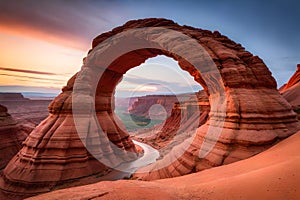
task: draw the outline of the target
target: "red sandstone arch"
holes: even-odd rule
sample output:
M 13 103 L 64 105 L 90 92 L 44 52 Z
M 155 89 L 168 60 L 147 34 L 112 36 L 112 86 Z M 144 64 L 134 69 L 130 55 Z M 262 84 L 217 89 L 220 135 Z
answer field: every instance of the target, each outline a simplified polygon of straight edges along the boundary
M 125 24 L 95 38 L 92 45 L 93 49 L 107 39 L 124 31 L 144 27 L 161 27 L 177 31 L 196 40 L 206 50 L 216 66 L 223 83 L 224 93 L 226 97 L 226 113 L 211 112 L 210 120 L 198 129 L 190 145 L 184 148 L 180 145 L 163 160 L 148 167 L 150 172 L 145 174 L 137 173 L 135 177 L 147 180 L 178 176 L 246 158 L 262 151 L 279 140 L 288 136 L 300 129 L 295 113 L 291 110 L 291 106 L 281 97 L 276 88 L 276 83 L 270 72 L 261 59 L 246 51 L 243 47 L 217 32 L 212 32 L 187 26 L 181 26 L 169 20 L 163 19 L 132 20 Z M 24 147 L 6 168 L 0 186 L 3 190 L 14 191 L 21 191 L 25 188 L 29 188 L 33 184 L 35 189 L 32 193 L 45 191 L 58 183 L 89 175 L 107 169 L 102 164 L 85 172 L 84 167 L 89 166 L 91 162 L 95 162 L 87 152 L 79 139 L 73 122 L 72 105 L 73 88 L 76 75 L 68 83 L 61 94 L 55 99 L 49 107 L 50 116 L 33 131 L 25 142 Z M 127 133 L 121 131 L 116 125 L 112 110 L 112 100 L 115 88 L 125 72 L 131 68 L 139 65 L 149 58 L 158 55 L 166 55 L 177 60 L 181 68 L 187 71 L 203 86 L 210 96 L 210 100 L 214 106 L 212 94 L 219 94 L 219 88 L 214 88 L 210 90 L 203 77 L 190 62 L 171 52 L 158 49 L 154 47 L 134 50 L 122 55 L 111 63 L 107 69 L 102 69 L 103 74 L 97 87 L 95 98 L 96 104 L 96 112 L 99 123 L 107 134 L 107 138 L 117 146 L 123 149 L 123 153 L 127 155 L 130 151 L 135 151 L 133 144 Z M 222 129 L 219 139 L 213 149 L 203 158 L 199 158 L 199 153 L 210 124 L 217 130 Z M 87 63 L 83 66 L 81 73 L 89 69 L 101 71 L 99 67 L 105 61 L 94 58 L 98 66 L 92 66 Z M 35 170 L 36 174 L 42 174 L 49 173 L 55 175 L 50 182 L 45 176 L 35 176 L 28 171 Z M 79 80 L 86 81 L 97 77 L 96 72 L 94 76 L 81 76 Z M 226 116 L 222 127 L 217 127 L 220 116 Z M 114 156 L 113 152 L 110 148 L 110 161 L 120 163 Z M 161 168 L 166 159 L 174 159 L 176 160 Z M 84 100 L 93 100 L 94 96 L 87 93 Z M 67 173 L 74 169 L 78 169 L 76 176 Z M 38 187 L 43 181 L 48 181 L 48 186 Z M 63 144 L 63 154 L 57 150 Z M 182 156 L 175 153 L 183 151 Z M 58 156 L 63 163 L 57 161 Z M 205 138 L 209 141 L 214 138 Z M 132 160 L 132 155 L 127 158 Z M 81 88 L 83 92 L 87 88 Z M 92 137 L 97 138 L 97 134 Z M 110 147 L 108 143 L 105 147 Z M 216 80 L 211 79 L 212 83 Z M 56 159 L 53 154 L 57 155 Z

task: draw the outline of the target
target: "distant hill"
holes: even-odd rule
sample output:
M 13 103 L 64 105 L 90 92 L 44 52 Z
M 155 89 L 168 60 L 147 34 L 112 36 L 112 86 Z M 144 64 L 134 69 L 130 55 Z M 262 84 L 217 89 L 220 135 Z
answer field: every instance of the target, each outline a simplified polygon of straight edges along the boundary
M 29 99 L 24 97 L 22 93 L 0 93 L 0 101 L 28 101 Z
M 25 97 L 30 99 L 33 100 L 51 100 L 55 98 L 58 94 L 59 93 L 46 93 L 30 92 L 22 92 L 22 93 Z

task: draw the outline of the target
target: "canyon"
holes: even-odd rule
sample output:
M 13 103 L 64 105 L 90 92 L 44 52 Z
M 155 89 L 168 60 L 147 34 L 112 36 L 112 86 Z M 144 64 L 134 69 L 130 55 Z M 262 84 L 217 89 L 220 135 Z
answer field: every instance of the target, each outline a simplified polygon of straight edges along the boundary
M 48 106 L 48 116 L 34 128 L 10 161 L 2 171 L 0 182 L 1 197 L 19 199 L 64 188 L 98 182 L 116 167 L 138 159 L 140 155 L 139 149 L 135 144 L 120 119 L 114 112 L 114 92 L 116 86 L 128 70 L 139 65 L 149 58 L 159 55 L 165 55 L 178 61 L 179 66 L 191 74 L 204 90 L 192 95 L 187 95 L 184 101 L 153 96 L 149 98 L 149 102 L 143 97 L 136 99 L 128 111 L 136 115 L 148 118 L 147 112 L 154 103 L 166 105 L 167 118 L 164 123 L 143 132 L 134 133 L 134 138 L 158 149 L 163 156 L 154 163 L 139 169 L 133 174 L 132 179 L 114 182 L 103 182 L 85 186 L 56 191 L 32 198 L 33 199 L 53 199 L 57 198 L 74 199 L 103 199 L 126 198 L 138 199 L 145 196 L 149 199 L 157 198 L 157 192 L 165 199 L 186 199 L 197 198 L 220 199 L 222 194 L 232 188 L 228 194 L 234 197 L 257 198 L 259 194 L 267 198 L 282 197 L 284 193 L 290 197 L 299 197 L 298 182 L 299 156 L 295 153 L 299 142 L 300 125 L 297 114 L 299 95 L 299 69 L 287 84 L 278 91 L 276 82 L 268 68 L 260 58 L 251 54 L 245 48 L 219 33 L 188 26 L 182 26 L 170 20 L 151 18 L 130 21 L 123 25 L 96 37 L 92 43 L 92 48 L 84 61 L 81 71 L 71 77 L 61 93 Z M 132 41 L 135 48 L 115 58 L 108 53 L 107 60 L 102 59 L 101 49 L 113 52 L 124 47 L 121 39 Z M 194 49 L 192 45 L 179 34 L 184 34 L 201 45 L 206 54 L 199 57 L 197 50 L 180 55 L 172 52 L 176 50 Z M 15 125 L 4 107 L 0 111 L 7 123 L 2 123 Z M 272 193 L 267 192 L 284 183 L 286 185 Z M 121 35 L 127 31 L 133 31 L 133 35 Z M 257 189 L 257 193 L 250 192 L 249 187 Z M 140 44 L 147 44 L 147 48 L 138 48 Z M 150 31 L 146 38 L 151 38 L 150 42 L 144 37 L 148 30 Z M 139 28 L 152 28 L 141 32 Z M 204 69 L 196 68 L 199 62 Z M 258 177 L 260 182 L 254 182 Z M 97 78 L 99 72 L 102 76 Z

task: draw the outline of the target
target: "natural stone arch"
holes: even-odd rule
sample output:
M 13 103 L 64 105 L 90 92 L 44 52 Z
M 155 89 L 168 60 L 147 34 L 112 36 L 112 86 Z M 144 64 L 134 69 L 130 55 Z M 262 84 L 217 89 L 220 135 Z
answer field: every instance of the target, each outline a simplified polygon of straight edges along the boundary
M 124 31 L 144 27 L 161 27 L 177 31 L 197 40 L 205 49 L 213 60 L 221 75 L 227 100 L 226 105 L 226 113 L 221 113 L 225 118 L 224 126 L 215 129 L 222 129 L 219 139 L 211 152 L 203 158 L 199 158 L 199 153 L 208 129 L 219 118 L 218 113 L 211 113 L 209 121 L 198 129 L 192 142 L 184 151 L 179 157 L 175 152 L 182 151 L 181 145 L 169 154 L 166 159 L 175 157 L 177 160 L 162 168 L 159 167 L 164 160 L 149 166 L 150 173 L 144 174 L 136 174 L 135 176 L 146 180 L 178 176 L 243 159 L 258 153 L 280 140 L 296 132 L 300 127 L 295 115 L 290 106 L 280 95 L 276 89 L 276 83 L 270 72 L 261 59 L 246 51 L 243 47 L 217 32 L 212 32 L 187 26 L 181 26 L 169 20 L 162 19 L 131 20 L 125 24 L 95 38 L 92 45 L 93 49 L 107 39 Z M 47 191 L 59 183 L 101 172 L 108 168 L 97 162 L 88 154 L 79 138 L 73 121 L 72 104 L 73 87 L 76 75 L 71 78 L 61 94 L 55 99 L 49 107 L 50 116 L 35 129 L 26 140 L 23 148 L 8 165 L 3 172 L 3 177 L 0 186 L 3 190 L 24 193 L 24 188 L 32 190 L 25 191 L 31 193 Z M 135 151 L 134 145 L 126 132 L 122 132 L 116 125 L 112 102 L 115 87 L 127 70 L 140 64 L 148 58 L 158 55 L 165 55 L 173 58 L 178 61 L 181 68 L 189 72 L 207 91 L 211 95 L 203 78 L 188 61 L 169 52 L 153 48 L 147 48 L 129 52 L 116 59 L 104 72 L 98 86 L 95 98 L 97 115 L 99 123 L 107 133 L 107 138 L 100 138 L 107 143 L 111 162 L 120 163 L 136 158 L 127 153 Z M 125 160 L 117 160 L 110 146 L 109 141 L 120 147 L 125 155 L 129 155 Z M 75 169 L 77 170 L 76 175 L 70 173 Z M 86 70 L 88 65 L 84 65 L 82 71 Z M 57 155 L 60 159 L 55 159 L 52 154 Z M 88 80 L 94 77 L 82 77 Z M 50 173 L 51 180 L 46 180 Z M 35 170 L 35 174 L 29 172 Z M 135 59 L 127 59 L 131 57 Z
M 93 49 L 102 42 L 111 37 L 129 29 L 134 29 L 144 27 L 162 27 L 178 31 L 196 39 L 205 49 L 216 65 L 221 75 L 226 92 L 227 106 L 225 122 L 223 127 L 217 127 L 223 129 L 217 143 L 212 151 L 204 158 L 199 158 L 199 151 L 206 138 L 206 140 L 211 139 L 206 134 L 211 124 L 219 124 L 212 122 L 220 119 L 219 113 L 210 113 L 210 119 L 207 123 L 197 130 L 197 134 L 192 143 L 187 149 L 183 155 L 178 156 L 175 152 L 169 154 L 165 160 L 157 162 L 149 167 L 150 173 L 145 175 L 137 174 L 137 176 L 147 180 L 152 179 L 171 177 L 181 175 L 211 167 L 229 163 L 249 157 L 262 151 L 279 140 L 288 136 L 296 132 L 299 128 L 299 124 L 290 106 L 279 94 L 276 89 L 277 85 L 275 80 L 266 66 L 260 58 L 249 53 L 239 44 L 235 43 L 226 37 L 217 32 L 211 32 L 190 27 L 184 26 L 180 26 L 168 20 L 160 19 L 149 19 L 143 20 L 132 21 L 105 34 L 103 34 L 94 39 L 93 44 Z M 158 49 L 145 48 L 132 51 L 121 56 L 108 66 L 99 82 L 97 89 L 97 96 L 113 98 L 114 90 L 124 73 L 133 67 L 138 66 L 147 59 L 159 55 L 164 55 L 172 58 L 178 61 L 179 66 L 190 73 L 196 81 L 200 83 L 209 96 L 211 95 L 206 83 L 203 79 L 201 74 L 193 65 L 183 58 L 171 52 Z M 176 161 L 166 167 L 160 168 L 165 161 L 170 159 L 176 157 Z M 104 107 L 108 107 L 108 112 L 112 112 L 111 107 L 113 100 L 109 99 Z M 218 87 L 213 92 L 218 93 Z

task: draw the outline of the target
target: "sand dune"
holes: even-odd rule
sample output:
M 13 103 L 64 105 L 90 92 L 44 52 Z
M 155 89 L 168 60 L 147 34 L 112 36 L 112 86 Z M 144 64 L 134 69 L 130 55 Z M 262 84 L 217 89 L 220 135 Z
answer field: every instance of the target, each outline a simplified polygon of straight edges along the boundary
M 279 143 L 266 151 L 248 159 L 234 163 L 210 169 L 197 173 L 175 178 L 148 182 L 138 181 L 129 181 L 123 180 L 112 182 L 103 182 L 95 184 L 60 190 L 30 198 L 31 200 L 46 199 L 142 199 L 236 199 L 300 199 L 300 157 L 299 153 L 300 137 L 300 131 Z

